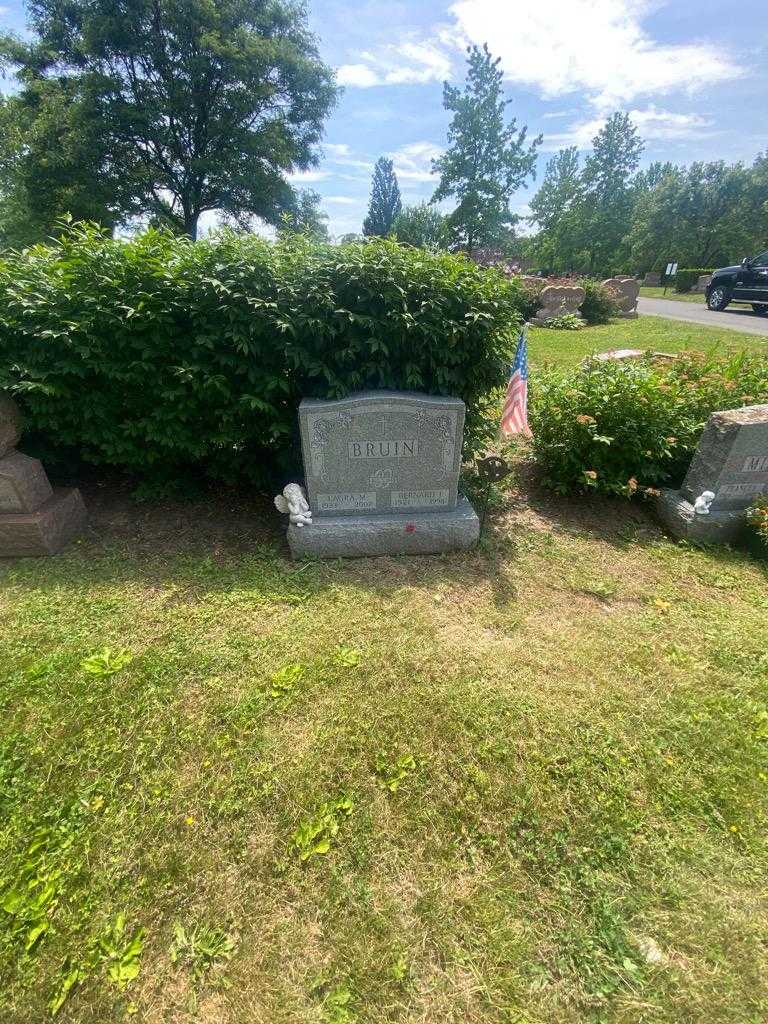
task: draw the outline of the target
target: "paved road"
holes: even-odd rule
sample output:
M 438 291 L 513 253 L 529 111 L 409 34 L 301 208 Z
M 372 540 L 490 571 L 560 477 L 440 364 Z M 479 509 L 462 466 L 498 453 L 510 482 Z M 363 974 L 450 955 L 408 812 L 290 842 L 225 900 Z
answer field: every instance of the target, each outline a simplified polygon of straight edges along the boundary
M 732 306 L 721 312 L 711 311 L 703 304 L 674 300 L 640 297 L 638 301 L 638 310 L 640 314 L 658 316 L 708 326 L 731 329 L 745 333 L 768 336 L 768 316 L 755 314 L 749 306 Z

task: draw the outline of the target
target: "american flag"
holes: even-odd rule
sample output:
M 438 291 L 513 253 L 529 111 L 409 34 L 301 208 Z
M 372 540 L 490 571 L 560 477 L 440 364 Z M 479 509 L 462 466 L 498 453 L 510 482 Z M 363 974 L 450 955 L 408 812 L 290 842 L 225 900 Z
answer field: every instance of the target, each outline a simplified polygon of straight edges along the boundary
M 511 436 L 515 434 L 522 434 L 528 437 L 532 436 L 527 417 L 528 393 L 528 371 L 527 342 L 524 328 L 520 333 L 514 362 L 511 369 L 511 373 L 501 420 L 501 431 L 504 436 Z

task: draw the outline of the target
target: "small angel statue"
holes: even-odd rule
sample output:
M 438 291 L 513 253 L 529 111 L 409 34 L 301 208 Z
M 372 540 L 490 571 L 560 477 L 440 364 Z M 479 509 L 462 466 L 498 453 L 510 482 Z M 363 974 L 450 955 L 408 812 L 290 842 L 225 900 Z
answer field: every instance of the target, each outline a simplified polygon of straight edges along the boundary
M 274 502 L 279 512 L 289 515 L 289 519 L 291 524 L 301 528 L 312 523 L 312 516 L 304 489 L 299 484 L 291 483 L 285 487 L 282 494 L 275 497 Z
M 710 515 L 710 507 L 715 499 L 715 495 L 712 491 L 706 490 L 696 500 L 694 504 L 694 510 L 697 515 Z

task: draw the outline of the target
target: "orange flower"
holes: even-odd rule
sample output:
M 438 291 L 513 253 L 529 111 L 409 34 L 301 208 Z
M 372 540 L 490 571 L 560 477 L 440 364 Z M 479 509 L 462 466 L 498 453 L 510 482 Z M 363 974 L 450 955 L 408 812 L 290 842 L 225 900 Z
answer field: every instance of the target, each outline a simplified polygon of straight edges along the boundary
M 584 475 L 587 479 L 592 480 L 596 480 L 598 475 L 596 471 L 592 470 L 585 470 Z
M 586 425 L 596 423 L 596 419 L 591 416 L 586 414 L 581 414 L 576 417 L 576 419 L 579 424 Z

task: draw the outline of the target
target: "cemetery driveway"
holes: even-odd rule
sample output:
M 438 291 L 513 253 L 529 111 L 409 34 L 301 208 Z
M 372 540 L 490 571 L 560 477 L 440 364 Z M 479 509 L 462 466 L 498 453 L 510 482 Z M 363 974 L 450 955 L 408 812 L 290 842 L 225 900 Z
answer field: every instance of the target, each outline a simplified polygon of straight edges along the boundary
M 638 310 L 641 315 L 650 315 L 715 327 L 730 329 L 750 334 L 768 336 L 768 317 L 755 314 L 749 307 L 733 306 L 721 312 L 715 312 L 707 309 L 705 305 L 665 299 L 640 297 L 638 301 Z

